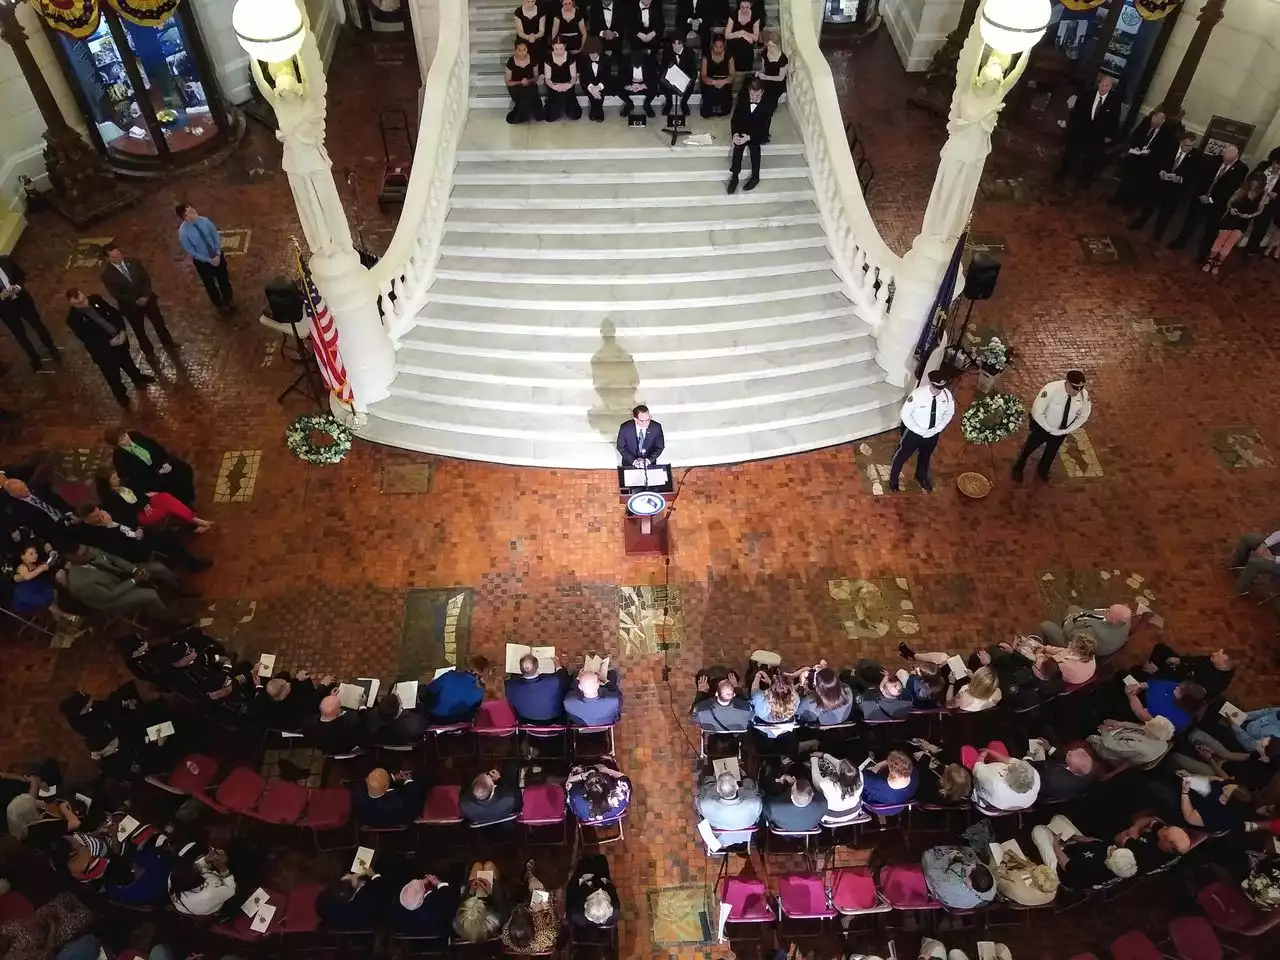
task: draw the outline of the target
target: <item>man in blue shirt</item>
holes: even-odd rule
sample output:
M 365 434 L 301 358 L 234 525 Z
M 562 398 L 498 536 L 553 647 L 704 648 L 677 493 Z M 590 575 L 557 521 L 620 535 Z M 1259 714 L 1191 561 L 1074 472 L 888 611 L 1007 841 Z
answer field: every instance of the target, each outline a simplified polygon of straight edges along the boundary
M 571 723 L 576 726 L 592 727 L 613 725 L 619 720 L 622 703 L 622 696 L 618 688 L 616 671 L 610 671 L 607 686 L 598 674 L 584 669 L 577 676 L 577 689 L 570 690 L 564 697 L 563 708 Z
M 557 669 L 553 673 L 539 674 L 538 658 L 526 654 L 520 661 L 521 674 L 508 676 L 505 686 L 506 698 L 521 722 L 534 724 L 558 722 L 563 715 L 564 697 L 568 684 L 568 673 L 556 662 Z
M 190 257 L 212 303 L 219 312 L 225 313 L 236 309 L 225 256 L 223 252 L 220 235 L 215 225 L 206 217 L 200 216 L 196 208 L 186 203 L 180 203 L 174 208 L 181 221 L 178 236 L 181 246 Z
M 1138 720 L 1145 723 L 1154 716 L 1163 716 L 1171 723 L 1177 733 L 1182 733 L 1192 725 L 1194 713 L 1205 699 L 1205 689 L 1192 681 L 1152 680 L 1128 687 L 1127 695 L 1131 710 Z
M 488 661 L 478 656 L 471 659 L 470 670 L 465 671 L 453 669 L 439 675 L 426 686 L 425 697 L 420 697 L 429 711 L 430 722 L 437 724 L 459 723 L 470 720 L 475 714 L 484 698 L 485 689 L 481 676 L 488 667 Z

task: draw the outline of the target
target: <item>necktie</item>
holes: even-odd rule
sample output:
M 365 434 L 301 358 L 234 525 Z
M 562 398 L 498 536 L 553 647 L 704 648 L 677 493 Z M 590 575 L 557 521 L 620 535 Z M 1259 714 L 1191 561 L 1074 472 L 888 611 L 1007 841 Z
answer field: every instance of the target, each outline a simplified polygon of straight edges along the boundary
M 937 409 L 938 399 L 936 395 L 934 395 L 931 401 L 928 429 L 932 430 L 936 427 Z
M 1183 151 L 1179 151 L 1176 156 L 1172 169 L 1175 172 L 1182 161 L 1185 155 Z
M 118 265 L 117 263 L 117 268 L 122 275 L 127 279 L 131 279 L 131 277 L 128 269 L 126 263 L 122 261 Z
M 1103 102 L 1103 97 L 1099 94 L 1095 95 L 1095 99 L 1091 115 L 1091 119 L 1096 118 L 1098 112 Z
M 638 447 L 642 453 L 644 449 L 645 434 L 647 432 L 643 429 L 638 429 L 637 436 Z
M 61 519 L 60 515 L 57 510 L 33 494 L 28 496 L 27 502 L 35 506 L 46 514 L 52 519 L 57 520 Z
M 1216 184 L 1226 169 L 1226 164 L 1224 163 L 1220 165 L 1220 166 L 1211 183 L 1211 187 Z
M 1069 394 L 1066 399 L 1066 402 L 1060 424 L 1059 425 L 1059 429 L 1066 430 L 1068 425 L 1071 407 L 1072 398 Z
M 1153 129 L 1146 144 L 1145 143 L 1144 149 L 1149 149 L 1151 146 L 1158 133 L 1158 129 Z
M 0 269 L 0 291 L 8 290 L 12 284 L 3 269 Z

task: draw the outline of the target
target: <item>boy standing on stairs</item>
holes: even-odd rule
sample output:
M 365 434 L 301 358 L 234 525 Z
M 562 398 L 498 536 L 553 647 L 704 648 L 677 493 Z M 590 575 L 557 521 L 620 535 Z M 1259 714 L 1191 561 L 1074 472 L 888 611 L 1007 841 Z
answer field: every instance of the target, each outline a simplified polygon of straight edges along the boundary
M 754 80 L 740 92 L 731 120 L 731 128 L 733 147 L 727 193 L 734 194 L 738 187 L 744 151 L 750 151 L 751 163 L 751 175 L 742 187 L 744 191 L 752 191 L 759 183 L 761 155 L 761 145 L 768 139 L 771 116 L 769 111 L 763 104 L 763 86 L 759 80 Z

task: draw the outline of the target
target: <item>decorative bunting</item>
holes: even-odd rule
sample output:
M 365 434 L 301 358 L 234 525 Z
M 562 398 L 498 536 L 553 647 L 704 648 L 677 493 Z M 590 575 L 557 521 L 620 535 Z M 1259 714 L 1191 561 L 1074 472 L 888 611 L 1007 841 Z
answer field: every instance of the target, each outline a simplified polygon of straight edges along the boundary
M 167 21 L 175 12 L 181 0 L 108 0 L 112 7 L 125 19 L 140 26 L 157 27 Z
M 81 39 L 88 37 L 97 29 L 100 16 L 98 0 L 31 0 L 33 7 L 52 28 L 76 38 Z
M 1182 0 L 1135 0 L 1135 6 L 1141 17 L 1148 21 L 1155 21 L 1165 18 Z
M 1063 6 L 1068 10 L 1075 12 L 1082 12 L 1095 9 L 1103 4 L 1106 0 L 1061 0 Z

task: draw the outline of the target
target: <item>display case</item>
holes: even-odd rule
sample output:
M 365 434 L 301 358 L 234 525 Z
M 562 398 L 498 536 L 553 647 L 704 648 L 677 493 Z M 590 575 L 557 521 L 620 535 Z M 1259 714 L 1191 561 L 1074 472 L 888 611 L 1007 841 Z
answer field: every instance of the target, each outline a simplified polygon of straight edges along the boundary
M 106 154 L 108 162 L 120 172 L 144 172 L 188 165 L 208 157 L 229 141 L 229 119 L 194 21 L 185 4 L 160 26 L 142 26 L 123 19 L 109 5 L 103 5 L 97 29 L 88 38 L 78 39 L 50 30 L 55 49 L 68 75 L 96 145 Z

